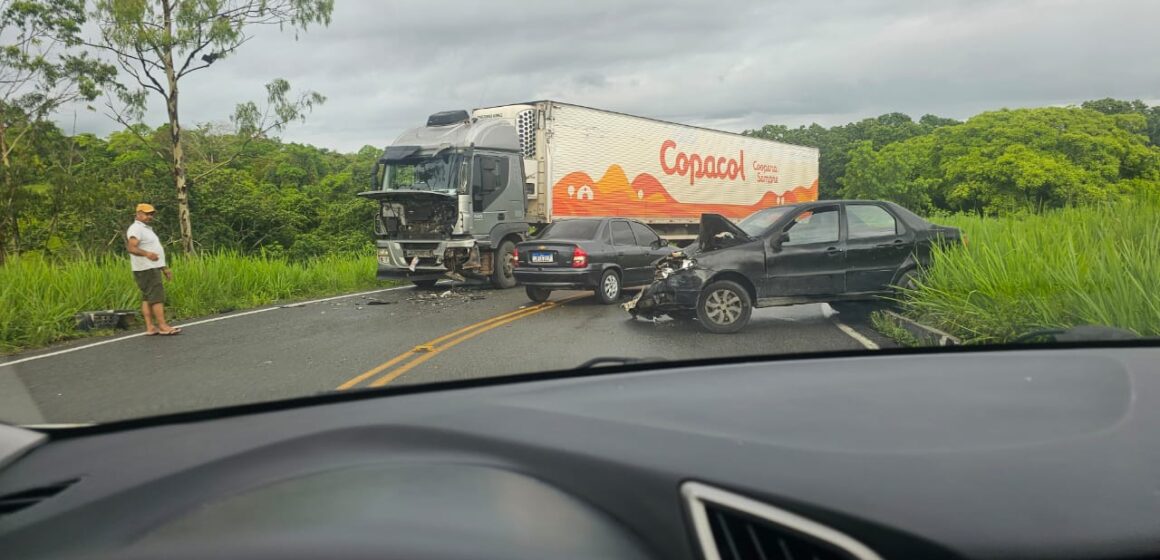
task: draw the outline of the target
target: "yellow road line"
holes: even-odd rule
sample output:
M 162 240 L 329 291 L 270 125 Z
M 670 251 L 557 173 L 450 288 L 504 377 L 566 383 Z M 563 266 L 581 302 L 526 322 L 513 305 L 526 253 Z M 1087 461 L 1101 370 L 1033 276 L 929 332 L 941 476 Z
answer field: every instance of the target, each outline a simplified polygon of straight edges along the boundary
M 492 329 L 574 300 L 589 296 L 585 294 L 556 301 L 551 301 L 499 315 L 461 328 L 413 348 L 351 379 L 339 386 L 338 391 L 352 388 L 366 380 L 385 371 L 410 358 L 416 358 L 406 363 L 370 384 L 369 387 L 380 387 L 389 383 L 403 374 L 444 350 Z M 444 344 L 439 345 L 455 336 L 460 336 Z
M 387 361 L 347 381 L 338 387 L 337 390 L 346 390 L 379 373 L 405 359 L 413 355 L 417 350 L 434 345 L 450 337 L 504 318 L 546 305 L 547 301 L 528 308 L 523 308 L 465 326 L 448 334 L 422 344 Z

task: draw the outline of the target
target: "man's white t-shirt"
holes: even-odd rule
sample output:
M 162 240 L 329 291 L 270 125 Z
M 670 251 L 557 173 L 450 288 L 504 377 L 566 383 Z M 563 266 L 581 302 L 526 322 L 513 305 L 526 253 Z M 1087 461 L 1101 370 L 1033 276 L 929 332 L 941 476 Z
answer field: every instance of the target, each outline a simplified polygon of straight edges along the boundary
M 136 221 L 127 229 L 127 238 L 137 238 L 139 242 L 137 247 L 143 251 L 156 253 L 159 257 L 157 261 L 152 261 L 145 257 L 131 254 L 130 258 L 133 271 L 142 271 L 167 266 L 164 249 L 159 239 L 150 226 L 140 221 Z

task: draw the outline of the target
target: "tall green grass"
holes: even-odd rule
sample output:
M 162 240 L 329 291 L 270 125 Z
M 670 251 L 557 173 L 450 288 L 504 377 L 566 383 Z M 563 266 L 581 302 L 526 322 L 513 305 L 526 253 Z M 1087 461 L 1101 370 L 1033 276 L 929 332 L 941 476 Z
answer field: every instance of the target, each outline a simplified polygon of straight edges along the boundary
M 935 219 L 937 223 L 959 227 L 968 235 L 968 245 L 936 252 L 934 264 L 914 291 L 902 296 L 903 308 L 912 316 L 975 343 L 1005 342 L 1031 330 L 1093 324 L 1125 328 L 1143 336 L 1160 336 L 1160 198 L 1153 197 L 1106 206 L 1069 208 L 1040 214 L 992 218 L 960 215 Z
M 176 279 L 166 284 L 168 299 L 166 318 L 181 319 L 264 305 L 280 301 L 335 294 L 380 286 L 375 277 L 376 264 L 374 255 L 330 256 L 299 263 L 265 256 L 242 256 L 235 253 L 219 253 L 194 257 L 169 259 Z M 84 336 L 75 329 L 74 314 L 81 311 L 108 309 L 140 309 L 140 299 L 126 256 L 104 256 L 59 263 L 37 257 L 22 256 L 14 258 L 0 268 L 0 353 L 42 346 L 57 341 Z

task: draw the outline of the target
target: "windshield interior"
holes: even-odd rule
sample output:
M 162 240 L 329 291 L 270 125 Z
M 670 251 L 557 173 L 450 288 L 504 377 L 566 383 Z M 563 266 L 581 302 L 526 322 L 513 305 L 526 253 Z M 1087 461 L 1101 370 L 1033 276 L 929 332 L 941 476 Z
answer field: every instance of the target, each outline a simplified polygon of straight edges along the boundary
M 1160 326 L 1160 1 L 875 0 L 871 2 L 660 0 L 552 2 L 450 0 L 437 4 L 364 0 L 0 0 L 0 421 L 27 424 L 105 422 L 321 395 L 524 379 L 520 375 L 579 368 L 596 358 L 685 362 L 972 345 L 1036 347 L 1068 340 L 1089 343 L 1118 338 L 1153 343 Z

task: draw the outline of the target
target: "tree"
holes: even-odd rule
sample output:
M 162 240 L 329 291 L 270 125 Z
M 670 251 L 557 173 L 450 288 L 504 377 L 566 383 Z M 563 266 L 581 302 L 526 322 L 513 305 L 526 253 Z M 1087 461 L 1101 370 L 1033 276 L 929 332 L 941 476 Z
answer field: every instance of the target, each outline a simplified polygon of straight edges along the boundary
M 6 38 L 4 44 L 0 44 L 0 265 L 5 261 L 11 240 L 19 243 L 19 188 L 14 157 L 50 114 L 62 105 L 77 100 L 93 100 L 98 96 L 101 87 L 111 82 L 116 69 L 75 50 L 80 43 L 78 34 L 85 21 L 82 0 L 0 0 L 0 37 Z
M 819 197 L 824 199 L 837 197 L 840 193 L 841 181 L 851 157 L 851 152 L 860 142 L 869 141 L 872 149 L 881 149 L 890 144 L 928 133 L 936 128 L 961 124 L 955 120 L 925 114 L 917 124 L 907 115 L 895 112 L 827 129 L 815 123 L 810 126 L 792 129 L 782 125 L 766 125 L 762 129 L 746 131 L 747 135 L 794 144 L 818 148 L 820 153 L 819 170 Z
M 100 40 L 92 45 L 112 53 L 123 71 L 133 79 L 136 85 L 121 92 L 120 100 L 125 106 L 125 113 L 115 112 L 115 117 L 124 124 L 141 119 L 150 92 L 159 96 L 165 101 L 169 137 L 168 158 L 175 190 L 182 247 L 187 253 L 194 250 L 187 175 L 179 105 L 181 80 L 193 73 L 207 68 L 236 51 L 250 39 L 246 29 L 260 25 L 276 25 L 305 30 L 312 24 L 329 25 L 334 0 L 97 0 L 94 16 L 101 25 Z M 323 101 L 320 95 L 308 93 L 295 104 L 286 98 L 290 86 L 283 80 L 276 80 L 267 86 L 268 100 L 277 119 L 272 123 L 261 118 L 265 114 L 253 104 L 243 104 L 234 115 L 239 127 L 254 137 L 298 118 L 315 103 Z
M 1147 135 L 1151 144 L 1155 146 L 1160 146 L 1160 106 L 1154 106 L 1150 107 L 1140 100 L 1127 101 L 1110 98 L 1106 98 L 1098 100 L 1086 101 L 1081 104 L 1082 108 L 1094 110 L 1109 115 L 1138 114 L 1145 117 L 1145 126 L 1143 133 Z
M 960 125 L 943 127 L 926 134 L 875 150 L 867 142 L 856 147 L 843 179 L 843 195 L 853 198 L 886 198 L 923 209 L 926 204 L 948 210 L 964 210 L 992 214 L 1102 202 L 1145 189 L 1160 190 L 1160 149 L 1148 144 L 1144 116 L 1135 113 L 1106 115 L 1094 110 L 1074 108 L 1043 108 L 994 111 L 980 114 Z

